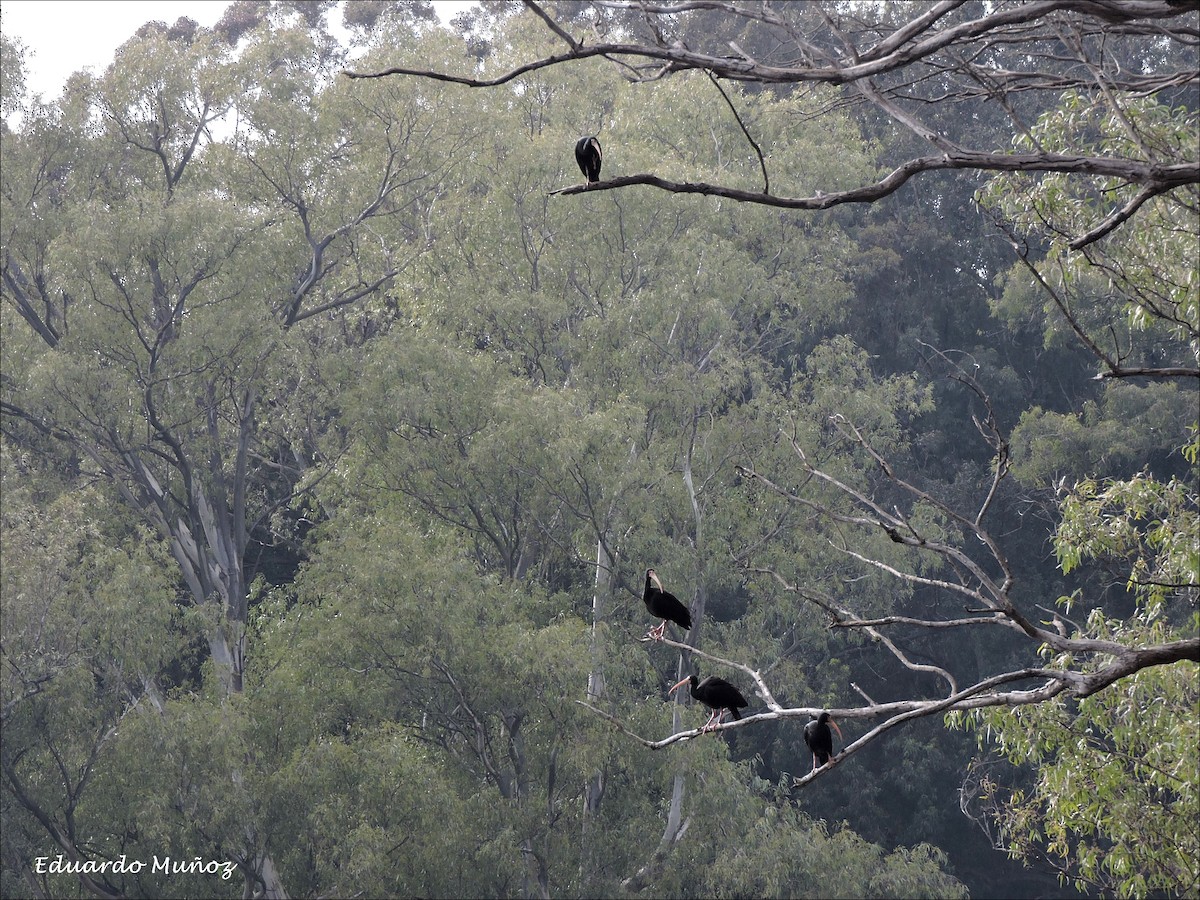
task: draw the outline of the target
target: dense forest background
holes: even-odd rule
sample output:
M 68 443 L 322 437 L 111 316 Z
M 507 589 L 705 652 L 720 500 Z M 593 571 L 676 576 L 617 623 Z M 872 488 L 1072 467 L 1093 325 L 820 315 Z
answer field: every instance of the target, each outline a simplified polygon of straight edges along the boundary
M 778 4 L 791 40 L 833 20 L 868 22 L 881 41 L 909 21 L 949 31 L 992 12 L 1035 7 L 1014 44 L 961 54 L 1011 72 L 1027 66 L 1035 39 L 1055 42 L 1054 91 L 1008 88 L 964 101 L 937 70 L 898 89 L 938 129 L 999 154 L 1036 152 L 1113 159 L 1157 182 L 1141 193 L 1126 172 L 941 164 L 868 202 L 824 202 L 878 181 L 930 148 L 845 84 L 723 79 L 671 59 L 711 42 L 763 59 L 775 46 L 721 6 L 665 16 L 634 4 L 490 4 L 441 26 L 427 3 L 239 1 L 214 28 L 151 22 L 129 38 L 102 76 L 77 73 L 54 103 L 26 94 L 21 45 L 2 38 L 2 755 L 0 892 L 5 897 L 963 897 L 1194 896 L 1200 886 L 1197 403 L 1200 338 L 1197 4 L 1146 3 L 1159 18 L 1082 17 L 1070 4 Z M 564 50 L 559 30 L 664 49 L 653 78 L 617 56 L 587 55 L 482 89 L 422 76 L 346 77 L 399 67 L 491 78 Z M 726 677 L 749 698 L 748 719 L 701 735 L 706 710 L 667 688 L 692 672 Z M 641 592 L 648 566 L 693 610 L 694 628 L 653 643 Z M 801 731 L 818 710 L 833 710 L 848 752 L 815 775 Z M 605 149 L 601 185 L 581 190 L 574 143 L 596 133 Z M 675 185 L 724 185 L 726 193 L 603 183 L 648 172 Z M 235 862 L 235 873 L 153 870 L 165 856 L 181 863 Z M 812 202 L 745 202 L 736 192 Z

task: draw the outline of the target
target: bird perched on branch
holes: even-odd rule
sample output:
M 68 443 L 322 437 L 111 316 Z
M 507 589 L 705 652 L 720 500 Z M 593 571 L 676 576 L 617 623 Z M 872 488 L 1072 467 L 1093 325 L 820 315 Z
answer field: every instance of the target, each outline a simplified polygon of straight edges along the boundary
M 602 162 L 602 150 L 597 136 L 586 136 L 579 139 L 575 146 L 575 154 L 577 162 L 586 179 L 588 184 L 599 182 Z
M 844 741 L 840 728 L 827 711 L 822 711 L 817 718 L 807 723 L 804 729 L 804 741 L 813 754 L 813 771 L 829 762 L 833 754 L 833 745 L 830 725 L 836 731 L 840 740 Z
M 661 640 L 668 621 L 676 623 L 685 629 L 691 629 L 692 619 L 689 609 L 671 593 L 664 591 L 655 570 L 651 568 L 647 570 L 643 599 L 648 611 L 655 617 L 664 620 L 657 626 L 652 627 L 646 636 L 654 640 Z
M 734 720 L 740 719 L 739 709 L 748 706 L 747 700 L 735 686 L 717 676 L 709 676 L 701 680 L 693 674 L 675 684 L 668 693 L 672 693 L 683 685 L 688 683 L 691 696 L 707 706 L 712 710 L 709 720 L 702 728 L 702 732 L 720 725 L 726 710 L 730 712 Z

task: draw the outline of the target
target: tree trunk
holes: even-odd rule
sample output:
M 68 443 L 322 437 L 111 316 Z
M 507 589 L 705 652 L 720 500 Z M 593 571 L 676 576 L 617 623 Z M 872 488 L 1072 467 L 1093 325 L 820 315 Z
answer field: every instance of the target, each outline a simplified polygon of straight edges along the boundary
M 243 895 L 244 898 L 256 900 L 288 900 L 288 895 L 271 857 L 267 852 L 255 855 L 254 859 L 257 873 L 247 873 Z
M 134 466 L 135 482 L 152 502 L 138 504 L 170 541 L 170 547 L 196 607 L 211 610 L 206 632 L 212 661 L 225 698 L 242 693 L 244 685 L 246 639 L 245 630 L 248 600 L 244 571 L 246 527 L 237 489 L 233 509 L 221 498 L 213 504 L 187 467 L 182 467 L 185 480 L 192 480 L 188 507 L 172 521 L 165 503 L 165 495 L 148 469 L 139 463 Z M 244 897 L 260 900 L 286 900 L 288 895 L 269 852 L 258 849 L 255 829 L 247 824 L 247 855 L 254 869 L 245 873 Z M 234 783 L 242 787 L 241 770 L 232 773 Z M 135 491 L 122 490 L 132 502 L 137 499 Z M 215 471 L 211 475 L 219 483 L 220 473 Z
M 587 701 L 595 705 L 606 696 L 606 690 L 603 667 L 602 624 L 606 614 L 607 602 L 612 590 L 612 575 L 615 562 L 609 554 L 603 538 L 597 538 L 596 569 L 593 599 L 590 648 L 591 662 L 587 686 Z M 595 772 L 585 785 L 581 832 L 580 875 L 582 883 L 586 883 L 593 870 L 590 837 L 589 833 L 593 818 L 598 814 L 605 790 L 604 770 L 600 769 Z
M 659 844 L 650 858 L 637 872 L 622 881 L 621 886 L 628 893 L 635 894 L 653 887 L 671 850 L 682 839 L 690 824 L 690 820 L 683 820 L 682 809 L 684 794 L 684 774 L 681 770 L 673 777 L 672 796 L 667 818 L 667 824 Z M 674 731 L 679 731 L 681 727 L 680 704 L 674 705 L 672 727 Z M 682 656 L 679 669 L 683 668 Z
M 631 893 L 636 893 L 651 887 L 657 879 L 670 852 L 686 832 L 690 820 L 685 820 L 682 812 L 684 797 L 684 771 L 678 771 L 673 778 L 671 800 L 664 832 L 658 846 L 647 863 L 633 875 L 622 882 L 622 888 Z M 694 518 L 693 533 L 694 548 L 698 559 L 702 548 L 703 526 L 703 511 L 695 487 L 692 469 L 692 454 L 695 446 L 697 417 L 694 421 L 690 443 L 682 463 L 682 476 L 688 495 Z M 693 598 L 690 608 L 694 624 L 687 634 L 690 646 L 698 646 L 701 624 L 706 603 L 706 582 L 702 571 L 696 581 Z M 690 674 L 690 662 L 687 652 L 683 651 L 678 658 L 676 681 Z M 677 701 L 673 708 L 672 731 L 677 732 L 682 729 L 681 704 Z

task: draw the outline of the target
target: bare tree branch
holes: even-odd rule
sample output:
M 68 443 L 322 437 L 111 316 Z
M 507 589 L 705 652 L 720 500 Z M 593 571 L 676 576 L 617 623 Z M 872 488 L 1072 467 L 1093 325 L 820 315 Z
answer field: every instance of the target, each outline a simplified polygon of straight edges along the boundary
M 970 541 L 933 538 L 916 525 L 911 516 L 897 507 L 887 508 L 875 496 L 814 464 L 794 434 L 781 428 L 780 436 L 791 444 L 804 477 L 802 489 L 787 489 L 746 463 L 737 467 L 739 474 L 791 503 L 798 504 L 831 521 L 887 535 L 890 540 L 949 563 L 952 576 L 939 578 L 902 568 L 850 546 L 840 546 L 842 552 L 901 581 L 957 593 L 975 606 L 968 618 L 927 619 L 898 615 L 870 618 L 860 617 L 833 598 L 791 582 L 774 568 L 744 564 L 748 574 L 769 577 L 785 591 L 807 600 L 830 618 L 829 628 L 861 629 L 908 670 L 935 675 L 950 687 L 947 696 L 938 699 L 879 702 L 854 685 L 867 706 L 829 711 L 839 720 L 883 718 L 882 722 L 847 746 L 830 764 L 795 781 L 801 787 L 835 764 L 904 722 L 949 711 L 1043 703 L 1061 694 L 1086 698 L 1143 669 L 1182 662 L 1200 662 L 1200 637 L 1132 647 L 1118 641 L 1071 634 L 1062 619 L 1054 615 L 1051 628 L 1043 628 L 1020 611 L 1011 594 L 1015 581 L 1000 546 L 984 526 L 984 518 L 1000 482 L 1008 475 L 1007 442 L 1000 432 L 988 396 L 969 371 L 951 361 L 948 354 L 935 351 L 936 356 L 951 366 L 950 376 L 975 392 L 987 415 L 974 420 L 983 438 L 997 452 L 985 499 L 973 517 L 961 515 L 938 498 L 905 479 L 853 423 L 835 415 L 832 420 L 835 430 L 874 461 L 884 484 L 936 510 L 961 528 Z M 881 629 L 905 626 L 944 632 L 983 624 L 1003 626 L 1030 639 L 1032 653 L 1053 661 L 1048 666 L 1020 668 L 988 676 L 960 690 L 955 673 L 945 666 L 914 661 Z M 769 706 L 767 711 L 720 725 L 716 730 L 751 726 L 767 720 L 818 715 L 818 708 Z M 770 689 L 757 669 L 707 654 L 710 660 L 752 675 L 763 697 L 770 697 Z M 660 740 L 638 739 L 653 750 L 702 735 L 701 730 L 681 731 Z M 812 489 L 822 484 L 834 489 L 829 497 L 819 498 Z M 1007 689 L 1010 685 L 1031 680 L 1041 682 L 1033 688 Z M 850 504 L 834 506 L 839 497 Z M 981 548 L 974 557 L 967 547 Z
M 1102 92 L 1118 117 L 1123 99 L 1200 83 L 1200 66 L 1184 63 L 1179 69 L 1139 73 L 1121 65 L 1107 47 L 1119 41 L 1150 42 L 1193 50 L 1200 41 L 1199 3 L 1167 0 L 1051 0 L 992 4 L 982 8 L 956 0 L 913 6 L 909 21 L 868 20 L 869 9 L 848 9 L 842 4 L 809 3 L 774 6 L 700 0 L 656 4 L 639 0 L 600 0 L 599 7 L 640 13 L 646 19 L 646 30 L 625 29 L 618 40 L 589 43 L 575 36 L 542 4 L 526 0 L 526 7 L 568 48 L 487 77 L 401 65 L 374 72 L 344 71 L 349 79 L 412 76 L 472 87 L 495 88 L 550 67 L 598 57 L 612 60 L 631 81 L 656 81 L 678 72 L 703 71 L 714 83 L 721 79 L 768 85 L 820 84 L 851 88 L 885 115 L 940 151 L 938 156 L 911 158 L 875 184 L 800 198 L 772 194 L 767 176 L 767 159 L 759 152 L 765 188 L 759 193 L 727 185 L 679 182 L 654 174 L 639 174 L 552 192 L 563 195 L 644 185 L 675 193 L 695 193 L 790 209 L 826 209 L 842 203 L 872 202 L 893 193 L 916 174 L 948 169 L 1000 172 L 1058 172 L 1114 178 L 1141 188 L 1137 195 L 1072 242 L 1076 249 L 1094 243 L 1129 221 L 1148 198 L 1200 182 L 1197 160 L 1141 144 L 1141 159 L 1041 152 L 1016 154 L 997 148 L 973 148 L 974 134 L 951 135 L 922 121 L 915 109 L 928 102 L 915 88 L 930 81 L 945 91 L 939 99 L 986 103 L 1018 92 L 1042 91 L 1054 99 L 1066 91 Z M 669 36 L 685 29 L 693 14 L 719 14 L 735 21 L 747 38 L 729 42 L 701 27 L 688 32 L 707 38 L 699 48 Z M 769 58 L 757 58 L 743 49 L 751 39 L 770 49 Z
M 1131 161 L 1115 161 L 1099 157 L 1088 158 L 1038 154 L 956 153 L 914 159 L 905 163 L 876 183 L 862 187 L 801 198 L 795 198 L 701 182 L 676 182 L 649 174 L 630 175 L 584 184 L 571 185 L 551 191 L 551 195 L 570 195 L 645 185 L 673 193 L 694 194 L 727 198 L 736 201 L 790 209 L 821 210 L 848 203 L 872 203 L 895 192 L 914 176 L 924 172 L 952 169 L 1015 172 L 1062 172 L 1105 175 L 1127 179 L 1132 182 L 1149 184 L 1156 194 L 1187 184 L 1200 183 L 1200 163 L 1186 163 L 1164 167 L 1153 167 Z
M 1200 662 L 1200 638 L 1133 650 L 1123 648 L 1123 655 L 1090 674 L 1050 668 L 1023 668 L 991 676 L 940 699 L 869 703 L 865 707 L 830 709 L 818 707 L 781 707 L 711 726 L 706 731 L 698 727 L 677 732 L 657 740 L 639 735 L 618 717 L 581 700 L 576 701 L 579 705 L 606 720 L 624 734 L 650 749 L 659 750 L 680 742 L 739 728 L 753 727 L 765 722 L 799 718 L 813 718 L 826 711 L 839 721 L 867 720 L 884 717 L 884 721 L 845 747 L 830 764 L 796 781 L 796 786 L 802 786 L 831 768 L 833 764 L 859 751 L 898 725 L 955 710 L 966 710 L 1000 706 L 1016 706 L 1042 703 L 1064 692 L 1084 698 L 1141 669 L 1183 661 Z M 1021 690 L 997 690 L 1007 685 L 1030 680 L 1040 681 L 1037 687 Z M 663 641 L 682 650 L 693 650 L 686 645 L 667 639 Z M 749 670 L 739 664 L 731 664 L 736 668 Z
M 743 133 L 755 151 L 758 158 L 763 177 L 763 195 L 770 195 L 770 181 L 765 158 L 759 144 L 755 141 L 728 94 L 720 84 L 719 80 L 710 72 L 705 73 L 721 95 L 734 117 Z

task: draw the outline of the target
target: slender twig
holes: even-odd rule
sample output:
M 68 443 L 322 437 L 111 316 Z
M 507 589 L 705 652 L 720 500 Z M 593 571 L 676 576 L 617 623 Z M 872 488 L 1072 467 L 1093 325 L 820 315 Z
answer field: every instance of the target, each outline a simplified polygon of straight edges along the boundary
M 750 676 L 755 683 L 757 691 L 769 708 L 776 711 L 782 708 L 775 699 L 759 672 L 749 666 L 708 653 L 692 646 L 664 637 L 653 642 L 671 646 L 685 652 L 743 672 Z M 648 638 L 640 638 L 643 642 L 651 640 Z
M 763 194 L 767 196 L 771 193 L 770 189 L 769 178 L 764 156 L 759 145 L 752 136 L 729 96 L 712 72 L 706 70 L 706 75 L 722 96 L 746 138 L 757 154 L 764 180 Z

